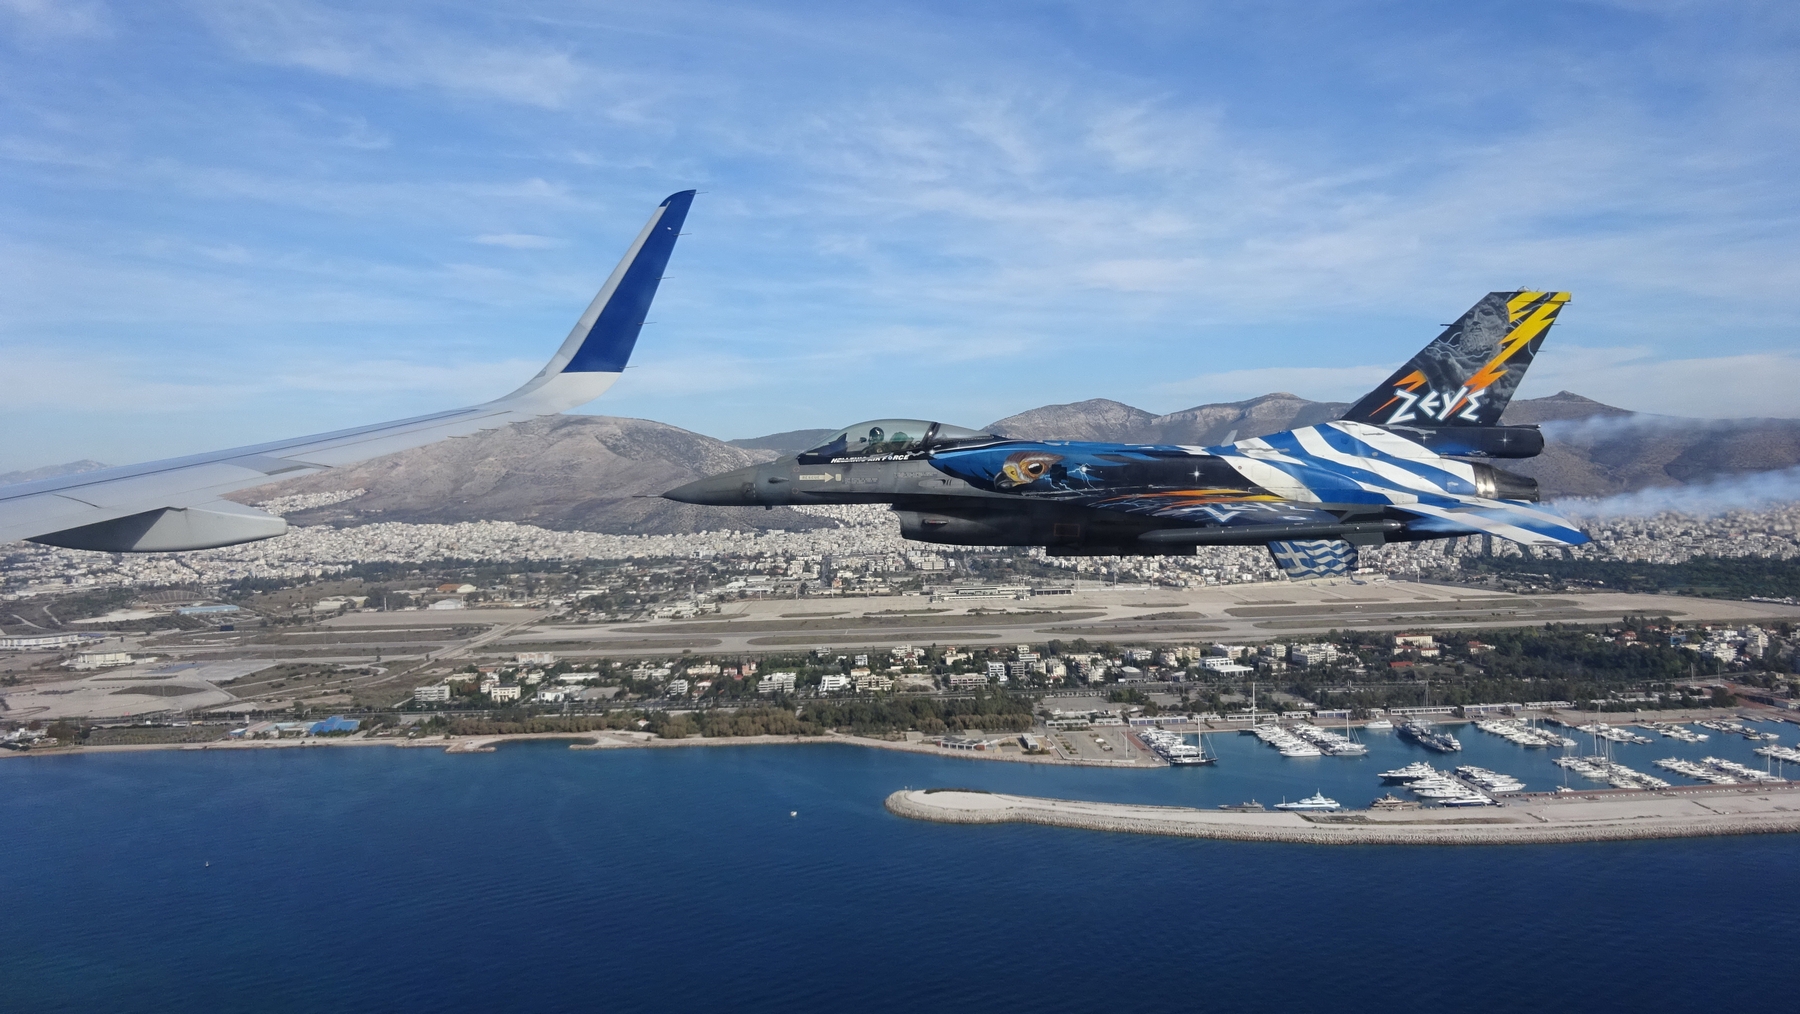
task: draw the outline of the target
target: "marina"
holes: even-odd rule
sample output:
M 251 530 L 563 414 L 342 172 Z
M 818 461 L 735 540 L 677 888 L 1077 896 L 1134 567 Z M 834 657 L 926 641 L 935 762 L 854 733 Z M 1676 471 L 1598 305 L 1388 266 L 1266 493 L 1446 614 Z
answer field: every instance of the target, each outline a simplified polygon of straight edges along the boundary
M 1759 771 L 1746 765 L 1734 761 L 1713 757 L 1702 758 L 1701 763 L 1713 769 L 1735 777 L 1741 782 L 1776 783 L 1785 781 L 1780 776 L 1764 771 Z
M 1247 731 L 1265 744 L 1274 748 L 1285 758 L 1306 758 L 1323 756 L 1320 749 L 1275 723 L 1256 726 Z
M 1136 734 L 1148 749 L 1162 758 L 1171 766 L 1188 766 L 1214 764 L 1217 758 L 1206 753 L 1204 736 L 1197 734 L 1195 743 L 1189 744 L 1183 734 L 1157 728 L 1139 729 Z
M 1649 738 L 1629 731 L 1619 726 L 1601 723 L 1594 723 L 1577 726 L 1578 730 L 1611 742 L 1643 745 L 1653 742 Z
M 1658 767 L 1687 777 L 1713 784 L 1728 785 L 1741 783 L 1741 779 L 1729 772 L 1705 763 L 1677 758 L 1665 758 L 1654 762 Z
M 1517 719 L 1483 719 L 1473 723 L 1480 731 L 1501 737 L 1517 745 L 1529 748 L 1570 747 L 1577 745 L 1575 740 L 1541 727 L 1535 727 Z
M 1517 780 L 1477 767 L 1465 766 L 1452 776 L 1421 762 L 1399 769 L 1383 772 L 1380 776 L 1384 783 L 1400 785 L 1424 801 L 1450 807 L 1482 806 L 1495 805 L 1495 800 L 1481 789 L 1490 787 L 1486 783 L 1523 787 Z M 1489 791 L 1517 791 L 1510 788 Z
M 1762 732 L 1751 728 L 1743 722 L 1728 720 L 1701 720 L 1693 724 L 1716 731 L 1735 734 L 1752 741 L 1772 741 L 1779 738 L 1779 734 Z
M 1665 737 L 1688 743 L 1697 743 L 1705 741 L 1709 738 L 1708 734 L 1695 732 L 1679 724 L 1650 722 L 1645 724 L 1645 728 L 1652 729 Z
M 1317 790 L 1357 813 L 1387 791 L 1406 804 L 1430 811 L 1476 805 L 1471 796 L 1499 803 L 1480 812 L 1503 810 L 1531 794 L 1583 795 L 1595 792 L 1646 791 L 1678 792 L 1695 788 L 1768 785 L 1800 770 L 1800 750 L 1736 734 L 1698 739 L 1708 731 L 1689 722 L 1663 722 L 1651 714 L 1634 723 L 1616 720 L 1600 724 L 1637 735 L 1631 739 L 1604 738 L 1578 731 L 1573 715 L 1565 728 L 1551 723 L 1556 716 L 1527 721 L 1522 718 L 1438 719 L 1429 730 L 1459 737 L 1460 752 L 1437 751 L 1408 736 L 1357 735 L 1364 753 L 1296 767 L 1281 755 L 1280 744 L 1325 751 L 1300 737 L 1301 724 L 1290 720 L 1279 732 L 1268 722 L 1244 736 L 1210 736 L 1217 762 L 1169 784 L 1178 791 L 1162 797 L 1169 802 L 1209 807 L 1250 799 L 1293 800 Z M 1756 730 L 1760 727 L 1726 712 L 1706 721 L 1732 722 Z M 1484 735 L 1465 735 L 1460 727 L 1479 729 Z M 1663 735 L 1671 728 L 1694 738 Z M 1760 725 L 1780 736 L 1780 725 Z M 1457 758 L 1446 765 L 1437 760 L 1448 755 Z
M 1498 793 L 1509 793 L 1525 791 L 1525 784 L 1514 777 L 1471 765 L 1457 767 L 1458 775 L 1474 783 L 1486 791 Z
M 1794 748 L 1773 745 L 1758 748 L 1753 751 L 1757 755 L 1789 763 L 1795 763 L 1800 764 L 1800 751 Z
M 1616 788 L 1637 789 L 1653 789 L 1670 787 L 1670 782 L 1635 770 L 1605 756 L 1591 755 L 1587 756 L 1565 756 L 1556 758 L 1553 763 L 1587 779 L 1606 782 Z
M 1302 721 L 1292 727 L 1293 734 L 1317 747 L 1323 753 L 1332 756 L 1365 756 L 1368 751 L 1365 746 L 1346 735 Z

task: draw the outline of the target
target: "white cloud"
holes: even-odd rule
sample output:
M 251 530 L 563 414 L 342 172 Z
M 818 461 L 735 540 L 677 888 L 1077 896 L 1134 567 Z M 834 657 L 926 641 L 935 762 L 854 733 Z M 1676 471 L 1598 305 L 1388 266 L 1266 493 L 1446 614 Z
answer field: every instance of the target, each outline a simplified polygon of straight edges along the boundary
M 499 246 L 511 249 L 527 250 L 548 249 L 567 245 L 564 241 L 552 237 L 523 233 L 494 233 L 475 236 L 474 242 L 485 245 Z
M 352 15 L 300 0 L 210 3 L 202 9 L 215 30 L 248 59 L 396 87 L 428 87 L 550 108 L 561 107 L 596 75 L 564 49 L 540 45 L 491 45 L 454 37 L 417 20 L 386 19 L 372 14 Z
M 188 370 L 174 370 L 150 357 L 98 357 L 79 349 L 9 348 L 0 348 L 0 372 L 10 379 L 0 386 L 6 412 L 50 410 L 103 411 L 107 413 L 184 414 L 199 411 L 229 412 L 258 404 L 261 400 L 302 395 L 383 396 L 413 401 L 418 395 L 442 409 L 500 397 L 530 378 L 543 364 L 539 361 L 514 359 L 492 361 L 426 362 L 379 357 L 289 357 L 278 363 L 193 363 Z M 386 410 L 379 403 L 369 409 L 378 416 Z
M 96 2 L 79 2 L 75 0 L 0 0 L 0 11 L 10 15 L 14 22 L 27 33 L 41 37 L 84 37 L 103 36 L 111 33 L 111 22 L 104 4 Z

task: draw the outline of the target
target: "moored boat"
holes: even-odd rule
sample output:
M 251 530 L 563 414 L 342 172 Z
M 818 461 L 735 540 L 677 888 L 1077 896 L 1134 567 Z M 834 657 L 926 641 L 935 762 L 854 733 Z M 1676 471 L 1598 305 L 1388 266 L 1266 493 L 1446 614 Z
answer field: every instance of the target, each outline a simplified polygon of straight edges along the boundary
M 1322 792 L 1316 791 L 1314 795 L 1301 800 L 1277 804 L 1275 809 L 1292 812 L 1316 812 L 1333 811 L 1341 809 L 1341 804 L 1336 801 L 1323 796 Z

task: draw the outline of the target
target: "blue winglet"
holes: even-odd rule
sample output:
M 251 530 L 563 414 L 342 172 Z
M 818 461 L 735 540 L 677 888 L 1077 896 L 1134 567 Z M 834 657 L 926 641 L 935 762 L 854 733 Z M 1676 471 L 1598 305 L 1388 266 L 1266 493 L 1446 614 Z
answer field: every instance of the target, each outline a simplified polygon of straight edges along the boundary
M 688 190 L 671 195 L 660 205 L 661 211 L 641 239 L 635 255 L 573 357 L 563 368 L 562 372 L 622 372 L 632 353 L 696 191 Z

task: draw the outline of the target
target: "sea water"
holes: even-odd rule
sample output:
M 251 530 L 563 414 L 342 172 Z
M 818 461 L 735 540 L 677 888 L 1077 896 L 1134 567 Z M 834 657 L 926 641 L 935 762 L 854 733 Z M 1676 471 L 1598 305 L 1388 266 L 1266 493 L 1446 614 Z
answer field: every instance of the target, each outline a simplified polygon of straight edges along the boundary
M 1787 1010 L 1796 1000 L 1791 954 L 1800 919 L 1800 835 L 1508 847 L 1326 847 L 1163 838 L 1045 827 L 942 825 L 896 818 L 881 807 L 887 793 L 908 786 L 958 786 L 1073 798 L 1203 805 L 1324 792 L 1356 806 L 1382 792 L 1376 773 L 1413 759 L 1488 765 L 1546 789 L 1563 778 L 1546 756 L 1460 727 L 1467 750 L 1448 759 L 1375 735 L 1370 757 L 1284 760 L 1249 736 L 1212 736 L 1217 768 L 1106 770 L 933 757 L 832 744 L 574 751 L 559 743 L 512 744 L 488 755 L 371 747 L 19 757 L 0 764 L 0 1010 L 229 1011 L 755 1010 L 914 1011 L 921 1009 L 1487 1011 L 1575 1008 L 1687 1010 L 1724 1003 Z M 1614 752 L 1641 771 L 1657 756 L 1724 755 L 1751 763 L 1747 745 L 1716 734 L 1699 754 L 1670 740 Z

